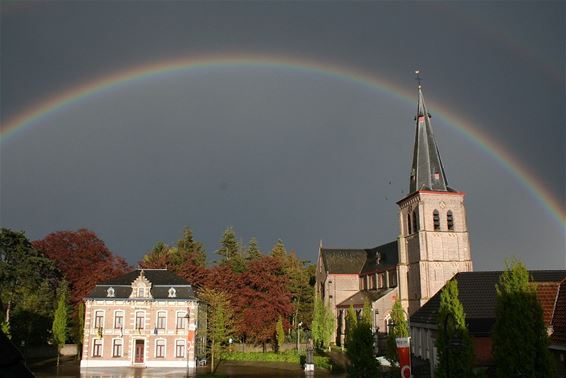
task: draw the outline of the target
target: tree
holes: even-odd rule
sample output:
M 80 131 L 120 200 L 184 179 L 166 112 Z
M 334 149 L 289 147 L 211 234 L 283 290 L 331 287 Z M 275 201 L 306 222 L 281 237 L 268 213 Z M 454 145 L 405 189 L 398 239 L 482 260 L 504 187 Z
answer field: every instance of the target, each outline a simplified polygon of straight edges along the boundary
M 9 330 L 12 341 L 16 344 L 36 345 L 46 343 L 53 313 L 54 292 L 58 282 L 60 275 L 53 262 L 33 246 L 23 233 L 1 228 L 0 233 L 0 304 L 2 304 L 2 311 L 0 318 L 3 330 Z
M 252 260 L 260 258 L 262 255 L 260 250 L 258 246 L 257 239 L 254 237 L 252 237 L 249 242 L 248 245 L 246 253 L 247 257 L 248 260 Z
M 233 335 L 234 329 L 234 316 L 229 297 L 226 293 L 207 288 L 203 288 L 198 295 L 200 299 L 207 303 L 207 336 L 209 340 L 211 359 L 211 371 L 214 371 L 215 358 L 220 355 L 229 338 Z
M 238 275 L 239 279 L 234 282 L 236 287 L 232 290 L 234 294 L 231 299 L 238 314 L 237 323 L 237 329 L 242 337 L 264 345 L 272 338 L 275 333 L 274 327 L 279 317 L 283 318 L 283 325 L 286 330 L 289 326 L 287 319 L 292 314 L 291 296 L 287 289 L 288 278 L 283 274 L 280 263 L 271 256 L 264 256 L 259 259 L 248 262 L 248 270 Z
M 123 258 L 115 255 L 108 249 L 104 242 L 92 231 L 85 229 L 80 229 L 76 231 L 59 231 L 51 233 L 41 240 L 34 241 L 33 246 L 37 249 L 42 251 L 55 262 L 56 267 L 63 273 L 70 286 L 70 303 L 75 306 L 94 289 L 96 284 L 127 272 L 130 268 Z
M 280 351 L 285 341 L 285 333 L 283 327 L 283 322 L 281 316 L 279 316 L 276 326 L 277 342 L 277 351 Z
M 349 359 L 348 374 L 351 377 L 361 378 L 370 377 L 376 377 L 380 376 L 379 368 L 379 364 L 374 355 L 373 350 L 374 338 L 371 329 L 371 324 L 362 315 L 362 318 L 350 324 L 352 328 L 350 332 L 349 339 L 347 346 L 347 355 Z
M 447 282 L 440 294 L 440 303 L 438 319 L 438 335 L 436 339 L 436 345 L 438 353 L 438 364 L 436 374 L 439 377 L 473 377 L 473 362 L 474 358 L 472 342 L 465 321 L 465 314 L 461 303 L 458 297 L 458 282 L 454 279 Z
M 68 305 L 68 284 L 63 280 L 58 290 L 57 300 L 57 304 L 52 325 L 53 344 L 58 348 L 57 359 L 57 366 L 59 366 L 60 349 L 65 343 L 67 338 L 69 310 Z
M 496 365 L 496 372 L 498 377 L 518 376 L 541 377 L 550 377 L 555 375 L 553 362 L 548 349 L 548 337 L 544 322 L 542 309 L 536 297 L 536 287 L 529 283 L 529 273 L 523 264 L 515 259 L 506 264 L 507 268 L 501 275 L 496 286 L 496 320 L 492 335 L 493 345 L 493 353 Z
M 278 239 L 271 252 L 272 257 L 283 260 L 287 255 L 287 252 L 283 242 L 281 239 Z
M 76 359 L 81 359 L 82 355 L 82 350 L 84 334 L 84 325 L 85 311 L 85 307 L 84 302 L 80 302 L 78 306 L 77 317 L 75 332 L 75 340 L 77 341 L 79 348 L 78 347 L 79 352 Z
M 157 242 L 151 251 L 144 256 L 142 260 L 138 263 L 141 268 L 165 268 L 175 273 L 189 282 L 195 287 L 199 288 L 203 286 L 207 280 L 208 274 L 206 267 L 206 253 L 202 243 L 194 240 L 191 228 L 185 227 L 183 234 L 183 238 L 178 241 L 175 247 L 170 246 L 161 241 Z
M 235 232 L 232 227 L 228 227 L 224 232 L 221 241 L 220 239 L 221 246 L 216 252 L 223 258 L 220 262 L 221 266 L 223 264 L 230 266 L 234 272 L 239 273 L 243 273 L 246 269 L 246 263 L 245 259 L 242 254 L 242 248 L 240 242 L 237 240 Z
M 314 342 L 317 347 L 324 348 L 329 347 L 331 339 L 335 326 L 335 321 L 333 313 L 329 306 L 325 306 L 322 300 L 317 297 L 314 302 L 313 319 L 311 325 L 311 330 Z
M 347 348 L 353 336 L 353 333 L 356 328 L 358 321 L 358 317 L 353 305 L 350 305 L 347 312 L 346 317 L 346 331 L 345 344 Z
M 398 359 L 396 351 L 396 338 L 405 337 L 409 337 L 409 330 L 408 323 L 405 317 L 405 313 L 399 299 L 397 299 L 394 304 L 392 308 L 391 315 L 391 323 L 393 324 L 392 328 L 389 332 L 387 340 L 386 355 L 386 359 L 393 365 L 398 362 Z

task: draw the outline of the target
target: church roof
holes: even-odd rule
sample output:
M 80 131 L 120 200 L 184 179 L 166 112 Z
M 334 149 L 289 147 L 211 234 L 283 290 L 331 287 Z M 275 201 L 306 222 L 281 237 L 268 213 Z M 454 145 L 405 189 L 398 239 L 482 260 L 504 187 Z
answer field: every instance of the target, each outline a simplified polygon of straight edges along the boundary
M 320 252 L 325 269 L 328 273 L 339 274 L 359 274 L 372 272 L 390 266 L 394 266 L 398 263 L 397 240 L 377 247 L 365 249 L 335 249 L 321 248 Z
M 371 273 L 384 270 L 388 268 L 395 267 L 398 263 L 398 241 L 394 241 L 389 243 L 376 247 L 368 251 L 366 261 L 360 273 L 360 274 Z
M 458 284 L 459 295 L 459 299 L 463 306 L 470 333 L 474 335 L 489 335 L 495 322 L 496 291 L 495 286 L 497 284 L 502 271 L 490 271 L 486 272 L 463 272 L 457 273 L 454 277 Z M 425 304 L 410 317 L 410 323 L 422 323 L 436 326 L 440 302 L 440 295 L 441 291 L 439 291 Z M 566 270 L 546 270 L 542 271 L 528 271 L 534 282 L 548 284 L 555 283 L 559 283 L 566 279 Z M 542 311 L 547 312 L 550 310 L 544 306 Z M 554 285 L 547 285 L 550 288 Z M 542 291 L 547 292 L 546 288 Z
M 336 307 L 341 308 L 348 308 L 351 306 L 358 308 L 363 307 L 366 301 L 374 302 L 381 298 L 387 294 L 395 290 L 397 288 L 384 288 L 386 289 L 370 290 L 366 290 L 360 291 L 353 295 L 348 298 L 342 302 L 336 305 Z
M 328 273 L 341 274 L 359 274 L 365 263 L 367 254 L 367 250 L 363 249 L 335 249 L 321 248 L 320 252 L 325 269 Z
M 417 114 L 415 118 L 416 124 L 415 140 L 412 167 L 411 172 L 409 194 L 421 190 L 440 191 L 444 192 L 453 190 L 448 187 L 447 181 L 440 155 L 432 130 L 431 121 L 431 116 L 427 110 L 422 91 L 421 85 L 418 86 L 418 95 Z
M 129 298 L 132 292 L 132 284 L 140 275 L 143 270 L 143 275 L 151 284 L 151 288 L 150 292 L 153 299 L 162 299 L 169 298 L 169 289 L 174 288 L 176 292 L 175 299 L 196 299 L 192 286 L 183 279 L 175 274 L 165 269 L 137 269 L 133 271 L 98 284 L 96 286 L 87 298 L 92 299 L 102 298 L 107 299 L 124 299 Z M 108 288 L 114 288 L 114 297 L 108 298 Z

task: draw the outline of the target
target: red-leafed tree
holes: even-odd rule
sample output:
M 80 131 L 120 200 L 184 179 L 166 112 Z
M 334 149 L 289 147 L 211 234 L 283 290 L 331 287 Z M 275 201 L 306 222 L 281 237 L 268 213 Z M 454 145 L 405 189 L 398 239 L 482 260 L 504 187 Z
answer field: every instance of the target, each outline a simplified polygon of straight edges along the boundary
M 281 263 L 271 256 L 264 256 L 249 262 L 247 271 L 239 275 L 239 280 L 235 281 L 236 290 L 232 289 L 231 303 L 233 303 L 237 315 L 236 324 L 239 333 L 247 339 L 255 342 L 264 344 L 274 338 L 276 325 L 280 316 L 283 320 L 284 329 L 288 329 L 289 325 L 288 319 L 292 312 L 291 295 L 288 289 L 288 278 L 284 273 Z
M 93 290 L 96 284 L 127 272 L 130 268 L 123 258 L 115 255 L 110 251 L 102 240 L 92 231 L 85 229 L 81 229 L 77 231 L 59 231 L 51 233 L 41 240 L 37 240 L 32 243 L 35 248 L 44 252 L 46 256 L 55 261 L 55 265 L 65 276 L 70 285 L 71 291 L 71 302 L 74 306 Z

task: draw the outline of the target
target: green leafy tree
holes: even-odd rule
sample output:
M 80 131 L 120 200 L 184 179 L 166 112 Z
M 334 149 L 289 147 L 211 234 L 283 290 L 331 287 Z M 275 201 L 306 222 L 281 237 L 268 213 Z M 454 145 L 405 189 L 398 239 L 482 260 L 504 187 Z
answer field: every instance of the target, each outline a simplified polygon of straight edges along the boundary
M 328 347 L 330 343 L 333 332 L 334 332 L 335 322 L 334 316 L 332 311 L 329 307 L 324 305 L 323 301 L 319 298 L 315 298 L 314 304 L 313 319 L 311 325 L 311 329 L 313 340 L 316 346 L 323 348 Z
M 368 299 L 364 301 L 364 306 L 362 310 L 362 319 L 371 326 L 372 324 L 373 312 L 371 303 Z
M 438 335 L 436 339 L 436 345 L 438 353 L 438 364 L 436 374 L 439 377 L 473 377 L 473 362 L 474 358 L 472 342 L 465 321 L 465 314 L 461 303 L 458 297 L 458 284 L 456 280 L 452 280 L 447 282 L 440 294 L 440 303 L 438 319 Z
M 281 316 L 279 316 L 276 326 L 277 342 L 277 350 L 280 351 L 285 341 L 285 333 L 283 327 L 283 322 Z
M 16 232 L 2 227 L 0 231 L 0 302 L 2 306 L 2 314 L 1 319 L 4 329 L 9 329 L 12 341 L 16 344 L 35 345 L 45 344 L 48 338 L 53 312 L 54 294 L 60 275 L 53 262 L 40 251 L 35 248 L 22 232 Z
M 396 338 L 401 337 L 409 337 L 409 329 L 407 320 L 403 308 L 399 299 L 397 299 L 394 304 L 392 308 L 391 315 L 391 322 L 393 326 L 389 332 L 387 340 L 386 353 L 385 357 L 392 365 L 398 362 L 396 350 Z
M 52 325 L 53 344 L 58 348 L 57 361 L 57 366 L 59 366 L 60 349 L 65 343 L 67 339 L 68 328 L 69 308 L 68 301 L 69 295 L 68 288 L 68 284 L 63 280 L 60 285 L 57 297 L 57 304 Z
M 234 334 L 234 316 L 228 294 L 208 288 L 203 288 L 199 294 L 200 299 L 207 303 L 208 307 L 207 316 L 207 335 L 209 342 L 209 349 L 211 357 L 211 371 L 214 371 L 216 359 L 219 358 L 226 345 L 228 340 Z
M 355 330 L 358 323 L 358 316 L 356 311 L 352 305 L 349 306 L 346 316 L 346 331 L 345 344 L 347 348 L 352 339 L 354 331 Z
M 531 377 L 551 377 L 555 375 L 554 365 L 548 349 L 548 337 L 543 318 L 543 312 L 536 296 L 536 287 L 529 282 L 529 273 L 523 264 L 517 260 L 507 261 L 507 269 L 502 273 L 496 286 L 496 320 L 492 335 L 493 345 L 493 353 L 496 365 L 496 372 L 498 377 L 520 376 Z
M 247 257 L 248 260 L 252 260 L 260 258 L 262 255 L 260 249 L 259 250 L 257 239 L 254 237 L 252 237 L 249 242 L 248 245 L 246 253 Z
M 183 231 L 183 238 L 177 242 L 178 257 L 180 266 L 187 260 L 189 260 L 196 266 L 205 268 L 206 263 L 206 252 L 204 246 L 201 242 L 197 241 L 194 239 L 192 230 L 188 227 L 185 227 Z
M 75 339 L 76 339 L 79 346 L 79 352 L 77 356 L 77 359 L 81 360 L 82 354 L 82 350 L 84 334 L 84 325 L 85 311 L 85 307 L 84 302 L 80 302 L 78 306 L 77 315 L 76 329 L 75 333 L 76 333 Z
M 351 377 L 361 378 L 380 377 L 379 364 L 374 355 L 373 350 L 374 338 L 371 329 L 371 324 L 362 315 L 362 318 L 351 323 L 351 329 L 346 353 L 349 359 L 348 374 Z

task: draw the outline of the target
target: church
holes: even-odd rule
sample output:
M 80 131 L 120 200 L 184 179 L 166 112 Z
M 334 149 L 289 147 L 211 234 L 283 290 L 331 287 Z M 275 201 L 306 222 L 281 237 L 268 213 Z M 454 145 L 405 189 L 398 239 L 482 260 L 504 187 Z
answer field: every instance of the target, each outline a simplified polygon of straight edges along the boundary
M 320 245 L 316 270 L 316 293 L 334 312 L 337 327 L 333 338 L 337 345 L 344 345 L 346 312 L 351 305 L 360 312 L 366 302 L 371 303 L 373 316 L 373 330 L 378 334 L 388 333 L 388 323 L 393 304 L 398 298 L 409 316 L 413 314 L 440 290 L 449 279 L 459 272 L 468 272 L 473 270 L 463 193 L 449 186 L 432 129 L 431 116 L 425 104 L 422 88 L 419 82 L 418 88 L 417 111 L 415 118 L 415 137 L 412 164 L 409 180 L 409 194 L 398 201 L 400 234 L 396 240 L 369 249 L 333 249 Z

